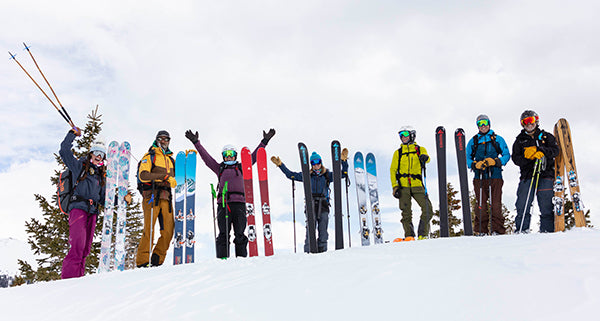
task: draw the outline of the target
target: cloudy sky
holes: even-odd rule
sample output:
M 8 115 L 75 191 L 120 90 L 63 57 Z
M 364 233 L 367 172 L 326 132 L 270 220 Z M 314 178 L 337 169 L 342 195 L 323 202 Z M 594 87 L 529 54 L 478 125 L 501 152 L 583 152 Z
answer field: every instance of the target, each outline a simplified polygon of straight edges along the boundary
M 297 3 L 282 1 L 121 1 L 87 2 L 60 1 L 6 1 L 1 12 L 0 47 L 12 52 L 37 79 L 41 81 L 21 43 L 26 42 L 76 124 L 84 125 L 86 116 L 98 103 L 104 121 L 103 134 L 107 140 L 130 140 L 135 158 L 140 158 L 159 129 L 169 130 L 173 138 L 171 148 L 176 151 L 193 147 L 182 135 L 187 128 L 199 131 L 201 143 L 216 157 L 225 143 L 253 147 L 260 141 L 263 129 L 276 128 L 277 134 L 267 148 L 270 155 L 278 155 L 292 169 L 300 170 L 296 145 L 300 141 L 322 154 L 328 166 L 330 140 L 337 139 L 352 151 L 374 152 L 378 159 L 379 181 L 387 239 L 402 235 L 399 209 L 390 194 L 389 164 L 394 150 L 398 148 L 397 128 L 408 123 L 417 129 L 417 141 L 435 157 L 434 129 L 441 124 L 447 128 L 449 146 L 453 146 L 452 134 L 457 127 L 465 128 L 468 137 L 476 133 L 475 119 L 480 112 L 490 115 L 493 129 L 511 145 L 520 129 L 519 116 L 524 109 L 534 109 L 540 114 L 542 127 L 551 131 L 555 122 L 563 116 L 571 122 L 583 199 L 595 222 L 600 175 L 596 169 L 598 144 L 596 140 L 600 79 L 599 2 L 591 1 L 509 1 L 304 1 Z M 41 215 L 33 196 L 34 192 L 49 196 L 54 190 L 48 179 L 56 167 L 53 157 L 68 128 L 49 102 L 7 55 L 0 67 L 0 136 L 4 145 L 0 165 L 0 237 L 26 238 L 24 221 Z M 276 248 L 292 249 L 291 184 L 275 166 L 269 168 Z M 212 228 L 209 184 L 217 179 L 200 161 L 198 169 L 198 189 L 199 243 L 208 253 L 212 251 Z M 513 212 L 519 170 L 511 161 L 505 170 L 504 201 Z M 432 163 L 428 171 L 428 185 L 435 208 L 438 202 L 436 165 Z M 455 154 L 452 147 L 448 152 L 449 181 L 457 186 Z M 350 188 L 352 224 L 357 220 L 354 205 L 356 196 Z M 297 186 L 296 212 L 301 214 L 302 190 Z M 358 244 L 357 227 L 352 226 L 353 244 Z

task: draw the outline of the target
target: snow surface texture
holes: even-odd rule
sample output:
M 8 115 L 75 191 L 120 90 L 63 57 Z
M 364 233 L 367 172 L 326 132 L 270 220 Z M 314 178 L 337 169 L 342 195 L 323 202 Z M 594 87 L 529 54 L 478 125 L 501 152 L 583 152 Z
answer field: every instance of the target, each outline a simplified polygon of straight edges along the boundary
M 90 275 L 82 278 L 43 283 L 0 290 L 0 308 L 3 320 L 220 320 L 572 320 L 590 320 L 598 318 L 600 298 L 600 230 L 587 228 L 563 233 L 437 239 L 359 247 L 320 254 L 290 254 L 240 259 L 219 260 L 215 259 L 203 260 L 193 264 Z

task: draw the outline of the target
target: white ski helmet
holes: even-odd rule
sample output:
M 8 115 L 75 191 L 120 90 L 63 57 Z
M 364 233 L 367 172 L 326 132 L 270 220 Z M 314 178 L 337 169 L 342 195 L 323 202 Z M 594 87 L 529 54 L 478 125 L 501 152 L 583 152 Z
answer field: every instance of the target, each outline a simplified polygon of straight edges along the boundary
M 406 137 L 409 137 L 408 145 L 409 144 L 414 143 L 416 138 L 416 130 L 411 126 L 402 126 L 399 131 L 398 133 L 401 139 L 402 136 Z M 403 132 L 408 132 L 408 136 L 406 136 L 406 134 L 403 135 Z
M 230 144 L 228 144 L 224 146 L 222 150 L 222 156 L 225 157 L 227 152 L 232 151 L 234 155 L 232 156 L 237 158 L 238 152 L 236 147 Z

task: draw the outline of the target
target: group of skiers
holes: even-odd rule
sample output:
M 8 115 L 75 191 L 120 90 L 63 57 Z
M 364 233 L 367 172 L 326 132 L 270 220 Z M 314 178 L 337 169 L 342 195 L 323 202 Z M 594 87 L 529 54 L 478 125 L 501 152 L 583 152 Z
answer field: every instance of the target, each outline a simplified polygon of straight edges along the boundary
M 65 164 L 78 178 L 73 194 L 74 199 L 69 206 L 69 251 L 63 262 L 62 278 L 78 277 L 85 274 L 85 261 L 90 252 L 99 206 L 104 204 L 105 192 L 105 171 L 106 145 L 100 141 L 94 142 L 87 156 L 77 160 L 71 150 L 74 139 L 82 133 L 76 127 L 69 131 L 61 145 L 60 155 Z M 161 130 L 157 134 L 151 147 L 141 160 L 138 172 L 139 179 L 142 183 L 142 204 L 144 215 L 144 229 L 138 248 L 136 262 L 137 267 L 159 266 L 163 263 L 173 235 L 174 225 L 172 188 L 176 186 L 174 163 L 169 145 L 171 137 L 167 131 Z M 522 130 L 513 144 L 512 153 L 513 162 L 520 167 L 521 174 L 516 203 L 517 212 L 516 225 L 517 231 L 528 232 L 531 217 L 529 209 L 534 197 L 527 197 L 534 175 L 534 166 L 541 166 L 536 192 L 541 214 L 541 233 L 554 231 L 552 197 L 553 172 L 554 158 L 559 152 L 555 137 L 539 127 L 539 116 L 534 111 L 525 110 L 520 117 Z M 481 235 L 491 233 L 502 234 L 506 233 L 502 211 L 502 167 L 506 165 L 511 157 L 506 142 L 492 130 L 489 117 L 481 115 L 475 120 L 479 131 L 467 144 L 467 166 L 475 172 L 473 183 L 478 203 L 474 225 L 475 233 Z M 416 132 L 411 126 L 404 126 L 399 132 L 401 143 L 400 148 L 394 152 L 390 169 L 393 196 L 399 200 L 405 238 L 396 241 L 408 241 L 429 236 L 429 227 L 433 212 L 422 174 L 426 163 L 431 162 L 427 150 L 416 143 Z M 222 150 L 222 161 L 218 161 L 209 154 L 200 142 L 198 133 L 187 130 L 184 135 L 194 145 L 207 167 L 217 175 L 219 193 L 217 217 L 219 232 L 216 242 L 216 257 L 229 258 L 229 238 L 231 226 L 234 232 L 235 255 L 241 257 L 247 256 L 248 239 L 244 233 L 247 224 L 243 177 L 237 149 L 232 145 L 226 145 Z M 314 151 L 310 157 L 310 174 L 318 237 L 318 252 L 327 252 L 330 187 L 333 173 L 325 168 L 320 155 Z M 272 156 L 271 161 L 291 180 L 302 181 L 301 173 L 290 171 L 278 156 Z M 413 197 L 421 208 L 421 214 L 416 236 L 413 226 L 411 204 Z M 252 155 L 252 163 L 256 162 L 257 148 L 265 147 L 275 134 L 275 130 L 263 131 L 263 137 Z M 341 155 L 343 178 L 348 175 L 348 149 L 343 149 Z M 155 223 L 159 221 L 160 236 L 154 247 L 152 243 Z M 491 230 L 488 229 L 490 217 L 483 207 L 491 196 Z M 309 252 L 309 238 L 307 229 L 304 251 Z M 226 193 L 221 193 L 226 183 L 228 187 Z M 126 201 L 131 202 L 130 194 Z

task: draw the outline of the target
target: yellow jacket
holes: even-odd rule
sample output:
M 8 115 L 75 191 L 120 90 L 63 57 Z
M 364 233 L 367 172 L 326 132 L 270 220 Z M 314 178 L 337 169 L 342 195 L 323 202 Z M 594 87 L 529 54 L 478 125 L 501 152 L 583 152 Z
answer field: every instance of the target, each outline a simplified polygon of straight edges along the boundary
M 168 149 L 166 153 L 160 148 L 155 145 L 151 148 L 155 151 L 154 162 L 154 168 L 152 165 L 152 158 L 149 152 L 145 154 L 140 163 L 138 174 L 141 182 L 148 183 L 154 181 L 157 188 L 161 189 L 160 198 L 163 199 L 168 199 L 171 187 L 169 183 L 165 178 L 168 176 L 175 177 L 175 171 L 174 164 L 170 156 L 173 153 Z M 151 195 L 151 191 L 143 191 L 143 197 L 148 197 Z
M 402 144 L 400 148 L 402 152 L 402 155 L 399 166 L 398 162 L 399 158 L 399 150 L 395 150 L 390 168 L 390 175 L 392 188 L 396 188 L 399 184 L 403 187 L 414 187 L 423 186 L 421 174 L 422 174 L 421 168 L 421 164 L 419 160 L 419 155 L 428 155 L 425 148 L 413 143 L 414 144 Z M 430 160 L 429 158 L 426 162 L 427 164 Z M 419 150 L 417 151 L 417 145 Z M 399 171 L 399 175 L 397 175 Z

